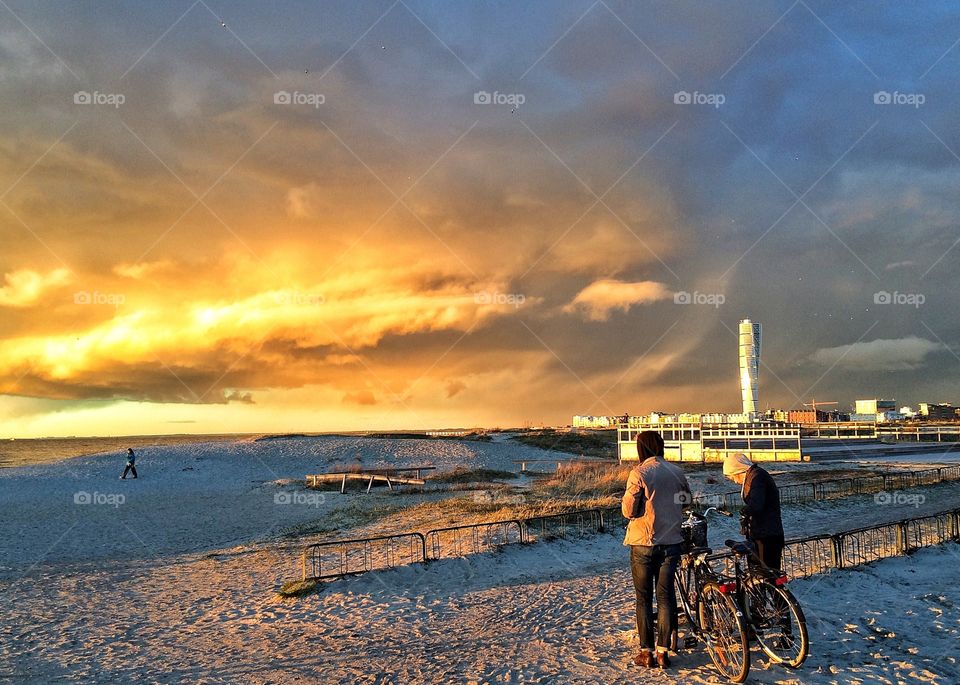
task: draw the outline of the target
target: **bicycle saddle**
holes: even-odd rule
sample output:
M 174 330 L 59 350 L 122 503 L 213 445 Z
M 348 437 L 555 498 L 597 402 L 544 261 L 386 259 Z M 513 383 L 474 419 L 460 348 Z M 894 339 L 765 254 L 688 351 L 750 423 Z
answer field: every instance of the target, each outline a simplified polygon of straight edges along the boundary
M 738 555 L 748 555 L 753 553 L 753 545 L 748 541 L 736 541 L 729 539 L 725 541 L 725 545 Z
M 692 547 L 688 553 L 692 555 L 707 554 L 712 553 L 712 548 L 706 547 Z

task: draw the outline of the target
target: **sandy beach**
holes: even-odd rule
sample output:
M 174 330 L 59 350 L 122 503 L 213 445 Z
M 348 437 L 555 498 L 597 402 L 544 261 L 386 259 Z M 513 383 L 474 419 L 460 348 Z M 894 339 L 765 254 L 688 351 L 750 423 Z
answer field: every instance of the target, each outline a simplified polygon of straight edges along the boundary
M 0 678 L 12 682 L 285 683 L 289 682 L 424 683 L 612 682 L 628 677 L 636 682 L 666 682 L 663 675 L 639 673 L 630 661 L 635 641 L 629 573 L 620 537 L 609 533 L 577 541 L 548 543 L 329 582 L 316 594 L 293 600 L 278 598 L 276 588 L 299 573 L 299 553 L 305 541 L 334 533 L 293 537 L 298 527 L 332 519 L 347 530 L 358 509 L 416 495 L 315 493 L 302 487 L 301 478 L 324 460 L 360 453 L 362 462 L 425 460 L 447 469 L 468 465 L 506 468 L 529 448 L 505 442 L 351 440 L 329 438 L 194 445 L 143 450 L 139 481 L 117 481 L 123 456 L 111 453 L 0 472 L 2 554 Z M 811 621 L 813 655 L 796 675 L 756 658 L 753 683 L 843 683 L 888 678 L 895 682 L 954 683 L 960 674 L 951 652 L 960 628 L 955 606 L 960 595 L 943 577 L 943 568 L 960 557 L 954 544 L 866 567 L 793 582 Z M 924 503 L 899 509 L 871 506 L 872 496 L 786 507 L 783 518 L 788 531 L 822 532 L 938 510 L 957 502 L 960 488 L 947 484 L 922 489 Z M 674 682 L 716 682 L 705 654 L 695 651 L 678 656 Z M 277 504 L 276 493 L 325 494 L 310 504 Z M 710 530 L 715 542 L 734 532 L 723 518 Z M 87 504 L 74 503 L 77 491 L 104 496 Z M 864 578 L 872 578 L 870 602 L 862 601 Z M 803 474 L 809 465 L 783 467 Z M 123 494 L 122 504 L 102 499 Z

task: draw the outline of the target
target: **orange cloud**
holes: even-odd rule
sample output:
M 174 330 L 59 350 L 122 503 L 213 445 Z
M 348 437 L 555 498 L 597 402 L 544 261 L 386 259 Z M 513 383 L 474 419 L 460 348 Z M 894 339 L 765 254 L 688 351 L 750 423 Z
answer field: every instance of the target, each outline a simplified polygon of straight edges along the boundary
M 652 281 L 626 282 L 610 279 L 602 279 L 592 283 L 577 294 L 573 301 L 564 307 L 564 311 L 570 313 L 577 312 L 592 320 L 607 320 L 612 310 L 627 311 L 631 306 L 651 303 L 671 298 L 673 293 L 664 284 Z
M 70 270 L 64 269 L 57 269 L 44 274 L 28 269 L 22 269 L 4 275 L 6 285 L 0 289 L 0 306 L 15 307 L 26 307 L 36 304 L 46 292 L 69 282 L 71 278 Z

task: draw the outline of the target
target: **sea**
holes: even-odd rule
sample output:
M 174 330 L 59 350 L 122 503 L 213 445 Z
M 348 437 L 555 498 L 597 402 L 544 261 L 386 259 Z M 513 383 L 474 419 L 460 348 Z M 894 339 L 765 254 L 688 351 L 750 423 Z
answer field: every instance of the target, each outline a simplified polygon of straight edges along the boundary
M 201 442 L 224 441 L 233 441 L 250 437 L 249 435 L 230 434 L 204 435 L 191 434 L 185 435 L 98 437 L 76 437 L 21 439 L 0 439 L 0 468 L 7 468 L 53 462 L 73 457 L 104 453 L 124 451 L 129 447 L 134 448 L 152 446 L 171 446 Z

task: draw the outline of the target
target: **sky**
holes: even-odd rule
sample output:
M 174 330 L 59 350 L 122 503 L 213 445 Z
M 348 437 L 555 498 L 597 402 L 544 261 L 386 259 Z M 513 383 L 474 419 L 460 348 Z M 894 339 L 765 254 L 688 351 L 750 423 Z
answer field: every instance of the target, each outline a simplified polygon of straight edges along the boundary
M 959 400 L 960 324 L 955 303 L 960 277 L 960 134 L 955 73 L 960 65 L 960 8 L 948 3 L 815 2 L 419 2 L 415 0 L 301 3 L 178 1 L 156 3 L 4 1 L 0 13 L 0 436 L 310 431 L 564 424 L 575 414 L 637 414 L 652 411 L 739 411 L 736 323 L 746 317 L 763 324 L 760 406 L 796 409 L 813 398 L 847 407 L 858 397 L 893 397 L 900 404 Z

